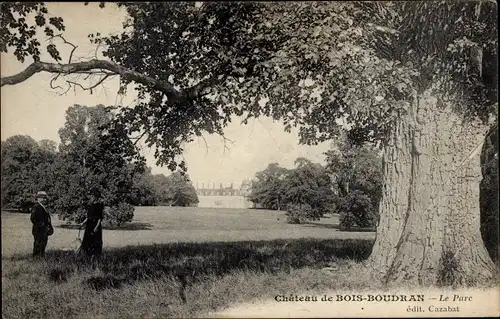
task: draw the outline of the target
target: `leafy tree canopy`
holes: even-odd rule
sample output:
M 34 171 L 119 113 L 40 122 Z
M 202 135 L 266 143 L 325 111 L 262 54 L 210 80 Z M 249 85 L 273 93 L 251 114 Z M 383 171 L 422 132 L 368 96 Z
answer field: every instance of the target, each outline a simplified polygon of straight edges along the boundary
M 145 159 L 139 156 L 134 144 L 128 139 L 121 139 L 113 138 L 114 134 L 120 134 L 116 127 L 111 128 L 108 124 L 112 122 L 113 116 L 112 109 L 102 106 L 90 107 L 75 105 L 67 109 L 65 125 L 59 130 L 61 141 L 59 148 L 59 160 L 55 172 L 54 209 L 64 218 L 81 222 L 85 217 L 90 188 L 97 187 L 100 191 L 105 205 L 111 208 L 108 215 L 119 222 L 131 220 L 134 211 L 125 207 L 129 201 L 135 173 L 144 171 L 145 165 Z M 127 212 L 128 217 L 122 220 L 120 211 Z
M 353 141 L 383 140 L 392 124 L 408 107 L 407 103 L 418 93 L 429 89 L 444 92 L 446 97 L 456 101 L 457 111 L 466 115 L 486 119 L 495 101 L 497 44 L 496 29 L 496 3 L 491 1 L 463 2 L 442 1 L 438 2 L 206 2 L 199 6 L 194 2 L 122 3 L 116 4 L 128 12 L 123 34 L 106 37 L 90 34 L 91 42 L 105 44 L 107 59 L 64 65 L 34 64 L 18 77 L 2 78 L 2 85 L 16 83 L 37 72 L 44 71 L 62 74 L 105 69 L 111 72 L 107 76 L 120 74 L 124 92 L 128 83 L 135 82 L 140 101 L 135 107 L 122 109 L 117 119 L 127 134 L 146 132 L 146 143 L 157 148 L 156 156 L 159 164 L 168 164 L 173 171 L 185 143 L 205 132 L 221 134 L 233 114 L 248 117 L 266 115 L 283 121 L 288 131 L 293 126 L 300 126 L 300 135 L 302 143 L 314 143 L 336 137 L 340 130 L 339 119 L 350 127 L 349 136 Z M 28 20 L 16 21 L 15 14 L 27 15 L 29 8 L 37 14 L 31 25 L 37 25 L 47 13 L 42 4 L 21 5 L 3 3 L 2 11 L 2 30 L 3 39 L 12 38 L 1 46 L 5 52 L 12 46 L 21 61 L 30 54 L 37 61 L 39 43 L 27 41 L 35 37 Z M 48 21 L 62 31 L 62 19 L 54 19 Z M 62 59 L 55 53 L 51 54 L 58 62 Z M 17 28 L 20 34 L 8 33 Z
M 34 139 L 28 136 L 19 135 L 15 135 L 1 142 L 1 169 L 2 207 L 25 208 L 34 201 L 34 196 L 38 190 L 43 190 L 50 191 L 52 187 L 53 166 L 56 159 L 55 143 L 47 140 L 43 140 L 37 143 Z
M 322 217 L 326 213 L 332 212 L 334 194 L 330 177 L 326 169 L 321 165 L 317 163 L 313 163 L 309 160 L 305 158 L 298 158 L 295 162 L 296 167 L 292 169 L 288 169 L 281 167 L 276 163 L 269 164 L 265 170 L 256 173 L 255 178 L 252 182 L 251 191 L 248 197 L 252 202 L 259 205 L 263 208 L 272 209 L 286 209 L 289 214 L 296 215 L 297 219 L 314 219 Z
M 382 169 L 383 169 L 381 157 L 373 146 L 367 145 L 360 146 L 351 144 L 348 140 L 342 139 L 335 145 L 331 149 L 325 153 L 327 162 L 326 168 L 337 185 L 340 196 L 346 196 L 349 190 L 358 190 L 370 195 L 374 198 L 380 199 L 383 177 Z
M 336 186 L 337 196 L 335 196 L 335 211 L 340 214 L 340 227 L 348 229 L 354 226 L 365 227 L 371 227 L 375 226 L 378 219 L 378 208 L 380 200 L 382 196 L 383 182 L 383 167 L 381 157 L 373 146 L 369 145 L 354 145 L 346 138 L 342 139 L 325 154 L 327 163 L 326 168 L 333 180 Z
M 172 206 L 190 206 L 198 203 L 199 201 L 197 196 L 196 191 L 191 182 L 188 175 L 184 174 L 181 172 L 175 172 L 167 177 L 168 189 L 170 196 L 170 202 Z
M 262 171 L 257 172 L 254 179 L 251 184 L 251 191 L 248 197 L 251 202 L 260 204 L 263 208 L 274 209 L 280 209 L 284 207 L 283 199 L 284 195 L 283 182 L 288 174 L 288 170 L 282 167 L 280 167 L 278 163 L 271 163 Z

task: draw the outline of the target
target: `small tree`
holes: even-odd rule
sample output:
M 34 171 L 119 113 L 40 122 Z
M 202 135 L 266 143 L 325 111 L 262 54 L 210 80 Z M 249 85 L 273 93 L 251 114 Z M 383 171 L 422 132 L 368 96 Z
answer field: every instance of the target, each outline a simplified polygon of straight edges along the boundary
M 75 105 L 66 110 L 66 123 L 59 131 L 61 139 L 60 152 L 60 159 L 57 171 L 54 206 L 62 219 L 67 219 L 71 221 L 80 222 L 85 218 L 86 208 L 89 203 L 88 191 L 92 187 L 96 187 L 100 190 L 104 202 L 107 207 L 105 219 L 109 224 L 118 225 L 124 222 L 133 220 L 133 206 L 128 205 L 133 184 L 134 172 L 144 170 L 144 159 L 138 155 L 135 145 L 128 138 L 127 131 L 119 126 L 113 126 L 111 109 L 103 106 L 90 107 Z
M 316 220 L 322 217 L 326 213 L 332 212 L 334 204 L 333 201 L 334 194 L 332 190 L 332 184 L 329 176 L 325 168 L 318 164 L 304 158 L 298 158 L 295 162 L 296 168 L 290 170 L 282 184 L 282 188 L 284 193 L 283 199 L 288 208 L 287 212 L 291 220 L 307 221 L 305 220 Z
M 251 186 L 248 198 L 250 201 L 261 206 L 262 208 L 280 210 L 285 207 L 284 202 L 284 194 L 283 183 L 288 173 L 287 169 L 280 167 L 278 163 L 271 163 L 265 170 L 257 172 Z
M 109 206 L 105 208 L 103 222 L 103 226 L 108 226 L 115 227 L 119 226 L 124 223 L 132 221 L 134 214 L 134 206 L 125 202 L 121 202 L 113 206 Z
M 156 174 L 152 176 L 153 186 L 153 190 L 155 198 L 156 205 L 170 205 L 172 201 L 173 197 L 171 192 L 168 178 L 162 174 Z
M 197 196 L 196 191 L 187 175 L 180 172 L 175 172 L 167 177 L 169 190 L 171 194 L 171 202 L 172 206 L 181 206 L 183 207 L 197 205 L 199 201 Z
M 368 195 L 359 190 L 351 190 L 340 202 L 340 206 L 338 210 L 340 211 L 340 224 L 339 226 L 341 230 L 349 230 L 354 227 L 366 228 L 375 226 L 378 219 L 377 207 L 373 205 L 373 199 Z
M 349 229 L 356 226 L 361 227 L 371 227 L 375 226 L 378 220 L 378 208 L 381 197 L 383 176 L 381 159 L 378 155 L 376 151 L 369 146 L 360 146 L 354 145 L 346 138 L 340 140 L 336 149 L 332 149 L 326 153 L 327 159 L 327 168 L 336 184 L 337 195 L 335 198 L 336 206 L 336 210 L 340 215 L 340 227 L 343 229 Z
M 151 168 L 147 167 L 144 172 L 135 172 L 133 179 L 133 184 L 130 195 L 130 203 L 136 206 L 153 206 L 157 205 L 157 200 L 155 192 L 155 187 L 153 177 L 151 173 Z
M 290 224 L 301 224 L 305 223 L 310 220 L 315 218 L 315 212 L 312 207 L 308 204 L 297 204 L 289 203 L 287 206 L 287 217 L 286 221 Z
M 199 201 L 195 190 L 189 178 L 189 176 L 178 171 L 173 173 L 167 177 L 162 174 L 157 174 L 152 176 L 153 182 L 153 190 L 155 198 L 155 202 L 160 205 L 181 206 L 191 206 L 196 205 Z

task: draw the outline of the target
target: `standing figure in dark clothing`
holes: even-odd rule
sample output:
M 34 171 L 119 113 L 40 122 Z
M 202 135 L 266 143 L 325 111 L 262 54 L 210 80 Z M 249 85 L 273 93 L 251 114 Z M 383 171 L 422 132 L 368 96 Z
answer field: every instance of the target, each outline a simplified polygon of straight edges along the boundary
M 87 208 L 87 218 L 79 225 L 81 226 L 85 225 L 85 230 L 80 251 L 86 255 L 93 258 L 97 257 L 101 254 L 103 245 L 102 234 L 102 222 L 104 207 L 104 205 L 101 200 L 100 192 L 94 187 L 91 191 L 91 199 L 89 204 Z
M 50 215 L 47 211 L 44 205 L 47 199 L 47 193 L 43 191 L 39 191 L 36 196 L 36 202 L 32 209 L 30 219 L 33 225 L 32 228 L 32 235 L 34 236 L 33 257 L 44 257 L 47 244 L 48 240 L 48 236 L 52 235 L 53 231 Z

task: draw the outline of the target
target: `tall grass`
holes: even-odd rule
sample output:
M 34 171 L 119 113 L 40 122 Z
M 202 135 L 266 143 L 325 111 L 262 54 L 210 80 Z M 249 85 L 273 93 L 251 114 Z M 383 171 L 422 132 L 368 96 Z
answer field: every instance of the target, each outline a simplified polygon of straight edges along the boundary
M 231 242 L 202 244 L 190 243 L 143 246 L 132 246 L 107 250 L 98 261 L 76 258 L 71 252 L 49 251 L 45 260 L 32 260 L 30 256 L 18 255 L 2 260 L 2 308 L 3 318 L 78 318 L 193 317 L 226 307 L 234 303 L 291 292 L 320 291 L 336 288 L 359 289 L 376 284 L 363 277 L 356 262 L 364 259 L 370 254 L 373 240 L 330 240 L 300 239 L 251 242 Z M 321 267 L 336 265 L 337 270 L 326 276 Z

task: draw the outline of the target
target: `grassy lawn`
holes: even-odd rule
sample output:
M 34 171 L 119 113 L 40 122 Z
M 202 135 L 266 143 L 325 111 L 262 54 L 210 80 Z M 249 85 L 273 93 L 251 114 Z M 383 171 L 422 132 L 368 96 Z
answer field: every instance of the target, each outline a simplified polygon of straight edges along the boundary
M 365 277 L 360 265 L 356 263 L 369 255 L 375 234 L 364 232 L 342 232 L 336 229 L 337 219 L 332 217 L 310 225 L 286 225 L 284 213 L 266 211 L 192 208 L 142 207 L 136 210 L 134 221 L 121 230 L 106 230 L 104 234 L 105 250 L 101 260 L 93 263 L 77 259 L 71 251 L 65 251 L 76 238 L 77 230 L 59 227 L 63 222 L 55 220 L 56 232 L 50 239 L 47 257 L 45 261 L 32 261 L 29 256 L 32 243 L 29 215 L 2 212 L 2 318 L 48 317 L 53 318 L 74 318 L 194 317 L 241 302 L 268 297 L 289 292 L 319 292 L 329 289 L 361 289 L 378 285 Z M 326 273 L 320 269 L 327 266 L 336 267 L 336 271 Z
M 134 221 L 117 230 L 105 230 L 103 234 L 104 249 L 112 247 L 125 247 L 129 245 L 149 245 L 153 244 L 190 242 L 199 243 L 227 241 L 245 241 L 283 239 L 313 238 L 322 239 L 374 239 L 374 232 L 342 232 L 337 229 L 338 217 L 333 216 L 308 225 L 295 225 L 287 224 L 284 212 L 261 210 L 197 208 L 163 207 L 136 207 Z M 10 213 L 2 213 L 2 256 L 11 256 L 17 254 L 29 254 L 32 249 L 31 225 L 28 214 Z M 49 238 L 47 250 L 61 250 L 73 248 L 78 233 L 78 229 L 64 228 L 60 227 L 65 223 L 53 216 L 53 223 L 55 227 L 55 234 Z

